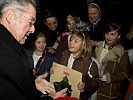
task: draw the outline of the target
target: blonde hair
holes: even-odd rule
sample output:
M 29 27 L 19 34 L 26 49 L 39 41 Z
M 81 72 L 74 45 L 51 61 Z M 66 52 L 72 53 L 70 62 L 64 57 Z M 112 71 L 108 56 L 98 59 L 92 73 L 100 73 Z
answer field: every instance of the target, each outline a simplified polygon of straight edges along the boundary
M 72 35 L 70 38 L 70 40 L 71 40 L 77 37 L 80 38 L 81 38 L 82 42 L 82 45 L 80 50 L 76 56 L 75 58 L 80 58 L 80 57 L 84 59 L 87 59 L 91 57 L 92 53 L 92 49 L 90 43 L 90 37 L 86 34 L 85 34 L 82 32 L 76 32 L 73 34 Z
M 76 23 L 80 21 L 80 17 L 69 15 L 68 15 L 66 19 L 67 23 L 72 23 L 72 22 Z

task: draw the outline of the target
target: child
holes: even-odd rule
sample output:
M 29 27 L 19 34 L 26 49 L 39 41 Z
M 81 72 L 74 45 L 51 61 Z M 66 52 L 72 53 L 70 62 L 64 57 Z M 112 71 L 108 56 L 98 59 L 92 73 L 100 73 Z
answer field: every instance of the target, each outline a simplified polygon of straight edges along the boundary
M 87 31 L 88 27 L 86 23 L 83 22 L 80 18 L 80 17 L 68 15 L 66 21 L 67 21 L 66 25 L 66 29 L 68 29 L 64 32 L 63 32 L 59 38 L 60 40 L 55 43 L 57 45 L 54 45 L 55 50 L 56 48 L 55 55 L 56 58 L 59 62 L 61 56 L 61 52 L 66 51 L 64 50 L 68 49 L 68 42 L 72 34 L 76 31 Z
M 83 73 L 83 77 L 82 78 L 83 82 L 78 83 L 80 84 L 74 84 L 78 86 L 77 87 L 81 92 L 80 96 L 80 100 L 88 100 L 88 99 L 91 95 L 92 94 L 97 90 L 98 84 L 98 68 L 95 62 L 91 58 L 91 52 L 92 52 L 91 50 L 90 41 L 88 36 L 81 32 L 75 32 L 70 38 L 68 44 L 68 49 L 62 52 L 61 61 L 59 63 L 66 66 L 71 68 L 82 73 Z
M 46 49 L 46 39 L 45 35 L 41 32 L 38 32 L 36 35 L 34 44 L 35 48 L 34 52 L 32 53 L 34 64 L 34 75 L 36 76 L 41 75 L 45 73 L 49 73 L 50 71 L 50 67 L 51 69 L 54 60 L 54 56 L 53 58 L 52 54 L 48 53 Z M 51 76 L 48 76 L 47 80 L 49 81 L 49 77 Z
M 97 100 L 118 100 L 118 97 L 120 93 L 120 89 L 121 83 L 124 79 L 128 78 L 128 77 L 130 74 L 129 61 L 128 56 L 124 49 L 124 48 L 120 43 L 119 41 L 121 36 L 121 32 L 120 25 L 116 23 L 111 23 L 107 25 L 105 29 L 105 40 L 97 43 L 97 45 L 95 49 L 95 56 L 100 65 L 100 73 L 99 78 L 100 76 L 99 83 L 99 87 L 97 93 Z
M 56 42 L 55 43 L 53 47 L 55 50 L 55 56 L 58 61 L 59 61 L 61 56 L 61 52 L 65 51 L 64 50 L 68 49 L 68 41 L 70 37 L 74 30 L 75 26 L 75 22 L 76 20 L 74 19 L 76 18 L 70 15 L 68 15 L 66 21 L 67 21 L 66 25 L 66 29 L 65 32 L 64 32 L 58 37 Z

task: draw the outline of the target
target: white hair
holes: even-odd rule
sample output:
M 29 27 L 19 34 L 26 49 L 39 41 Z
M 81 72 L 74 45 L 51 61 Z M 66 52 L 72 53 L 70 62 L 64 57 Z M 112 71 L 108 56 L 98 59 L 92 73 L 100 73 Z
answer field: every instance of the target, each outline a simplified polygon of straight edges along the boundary
M 98 9 L 98 10 L 101 14 L 101 11 L 99 5 L 95 3 L 90 3 L 88 6 L 88 10 L 90 8 L 94 8 Z
M 2 16 L 3 16 L 5 11 L 10 8 L 14 10 L 15 11 L 21 11 L 19 12 L 26 11 L 23 9 L 26 9 L 27 5 L 31 4 L 36 10 L 36 4 L 35 0 L 0 0 L 0 18 L 2 18 Z

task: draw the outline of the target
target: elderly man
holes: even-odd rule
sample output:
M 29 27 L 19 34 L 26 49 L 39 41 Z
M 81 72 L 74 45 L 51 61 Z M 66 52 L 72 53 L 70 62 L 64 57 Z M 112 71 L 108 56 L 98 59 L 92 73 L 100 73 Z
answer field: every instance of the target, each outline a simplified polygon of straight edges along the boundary
M 60 96 L 65 96 L 66 89 L 63 90 L 57 93 L 55 92 L 54 87 L 53 85 L 52 85 L 44 79 L 46 75 L 39 76 L 39 77 L 34 80 L 34 79 L 32 71 L 33 64 L 31 56 L 27 54 L 26 50 L 23 48 L 21 44 L 24 44 L 26 40 L 30 33 L 34 33 L 35 29 L 34 24 L 36 20 L 36 4 L 34 0 L 0 0 L 0 99 L 3 100 L 39 100 L 39 99 L 36 88 L 40 91 L 45 94 L 48 93 L 54 98 L 56 98 Z

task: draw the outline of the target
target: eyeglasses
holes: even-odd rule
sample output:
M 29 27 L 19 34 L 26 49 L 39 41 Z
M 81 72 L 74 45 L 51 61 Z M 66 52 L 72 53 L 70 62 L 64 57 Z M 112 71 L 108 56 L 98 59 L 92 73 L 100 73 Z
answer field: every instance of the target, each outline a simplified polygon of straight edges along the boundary
M 34 24 L 36 20 L 33 18 L 32 19 L 27 17 L 24 15 L 23 15 L 27 20 L 28 18 L 29 24 L 29 25 L 31 28 Z
M 54 23 L 47 23 L 48 26 L 53 26 L 57 25 L 57 22 L 52 22 Z

